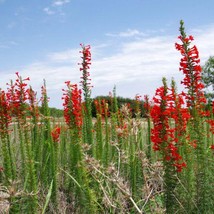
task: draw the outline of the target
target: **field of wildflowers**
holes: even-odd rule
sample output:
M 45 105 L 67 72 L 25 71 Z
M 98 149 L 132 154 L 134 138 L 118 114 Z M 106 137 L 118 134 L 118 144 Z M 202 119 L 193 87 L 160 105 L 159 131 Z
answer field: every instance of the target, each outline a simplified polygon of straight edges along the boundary
M 110 102 L 98 99 L 93 102 L 96 108 L 96 118 L 92 118 L 92 107 L 90 75 L 91 55 L 90 46 L 81 45 L 81 57 L 80 70 L 82 74 L 80 85 L 67 81 L 63 90 L 64 121 L 50 116 L 46 83 L 42 87 L 41 107 L 40 111 L 36 93 L 28 84 L 30 78 L 23 78 L 16 72 L 16 80 L 7 84 L 7 90 L 0 89 L 0 213 L 43 213 L 85 213 L 89 214 L 102 213 L 170 213 L 210 214 L 214 212 L 214 104 L 208 104 L 204 94 L 204 87 L 201 81 L 201 69 L 199 55 L 196 45 L 192 45 L 193 37 L 186 35 L 183 22 L 181 20 L 179 42 L 174 45 L 181 55 L 180 70 L 184 76 L 182 83 L 185 90 L 179 94 L 176 89 L 176 84 L 173 79 L 169 85 L 164 77 L 163 85 L 156 90 L 155 96 L 150 100 L 146 94 L 143 100 L 140 95 L 136 95 L 134 117 L 129 105 L 118 106 L 115 88 Z M 139 106 L 143 102 L 146 115 L 142 119 Z

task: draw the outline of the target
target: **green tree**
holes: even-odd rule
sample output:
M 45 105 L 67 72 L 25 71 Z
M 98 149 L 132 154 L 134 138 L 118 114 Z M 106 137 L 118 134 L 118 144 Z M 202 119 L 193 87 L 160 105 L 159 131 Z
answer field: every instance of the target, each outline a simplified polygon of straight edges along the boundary
M 214 99 L 214 56 L 210 56 L 208 60 L 205 63 L 203 67 L 202 65 L 202 80 L 205 86 L 206 90 L 205 94 L 207 98 L 207 99 L 211 100 Z M 211 87 L 211 91 L 209 90 Z

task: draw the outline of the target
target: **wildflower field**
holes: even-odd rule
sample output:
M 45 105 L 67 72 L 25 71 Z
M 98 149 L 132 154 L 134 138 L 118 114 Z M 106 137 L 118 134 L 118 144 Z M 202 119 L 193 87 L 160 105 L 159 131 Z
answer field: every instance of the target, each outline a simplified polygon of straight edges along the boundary
M 184 92 L 178 93 L 176 89 L 176 83 L 173 79 L 169 84 L 163 77 L 163 85 L 157 89 L 153 98 L 136 95 L 134 110 L 127 103 L 118 108 L 116 92 L 114 88 L 110 101 L 98 99 L 93 104 L 96 108 L 96 118 L 92 118 L 92 106 L 90 73 L 91 57 L 90 46 L 81 45 L 81 57 L 80 70 L 83 74 L 79 85 L 69 81 L 65 82 L 65 87 L 62 91 L 64 114 L 64 119 L 51 117 L 48 105 L 48 96 L 45 83 L 42 87 L 42 96 L 40 109 L 36 93 L 30 86 L 29 78 L 23 78 L 16 72 L 16 80 L 7 84 L 7 90 L 0 89 L 0 213 L 42 214 L 47 213 L 76 213 L 80 214 L 115 213 L 167 213 L 214 214 L 214 105 L 206 100 L 204 93 L 204 86 L 201 79 L 201 70 L 199 55 L 196 45 L 192 45 L 193 37 L 186 34 L 181 20 L 179 42 L 174 45 L 181 55 L 180 70 L 184 77 L 181 83 L 184 87 Z M 140 106 L 143 103 L 145 113 L 143 118 Z

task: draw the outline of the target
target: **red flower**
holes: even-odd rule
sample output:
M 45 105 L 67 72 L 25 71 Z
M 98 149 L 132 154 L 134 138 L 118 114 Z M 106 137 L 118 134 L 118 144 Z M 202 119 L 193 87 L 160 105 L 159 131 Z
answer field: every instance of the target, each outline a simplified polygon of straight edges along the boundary
M 214 145 L 213 143 L 210 147 L 211 150 L 214 150 Z
M 52 130 L 51 134 L 53 141 L 54 142 L 55 142 L 59 143 L 60 139 L 61 128 L 60 127 L 56 127 Z
M 8 100 L 6 96 L 6 93 L 2 90 L 0 90 L 0 130 L 1 134 L 6 134 L 9 130 L 9 125 L 12 121 L 12 118 L 10 110 L 11 110 L 10 107 L 10 102 L 9 104 Z
M 214 119 L 210 119 L 206 121 L 208 122 L 206 123 L 209 123 L 210 127 L 210 131 L 213 135 L 214 133 Z
M 186 167 L 186 163 L 184 162 L 180 163 L 175 163 L 174 166 L 176 167 L 177 171 L 177 172 L 181 172 L 184 167 Z
M 70 128 L 73 127 L 77 127 L 81 132 L 82 124 L 82 111 L 81 94 L 81 90 L 79 90 L 76 84 L 72 85 L 69 80 L 66 82 L 68 89 L 66 90 L 62 90 L 64 91 L 63 98 L 62 98 L 64 101 L 63 105 L 64 107 L 64 117 L 66 122 Z
M 179 137 L 185 135 L 186 131 L 186 126 L 190 116 L 187 109 L 182 108 L 183 103 L 184 104 L 183 100 L 182 95 L 177 95 L 175 92 L 175 87 L 172 83 L 172 89 L 169 89 L 166 84 L 164 81 L 164 86 L 157 89 L 155 97 L 153 98 L 154 104 L 151 110 L 151 115 L 153 122 L 153 127 L 151 131 L 151 139 L 153 143 L 153 149 L 156 151 L 160 151 L 165 161 L 171 161 L 172 165 L 176 167 L 179 173 L 186 164 L 181 163 L 182 159 L 181 155 L 180 155 L 178 150 L 178 146 L 181 146 L 181 142 L 179 142 Z M 175 124 L 173 128 L 170 125 L 170 120 L 174 119 Z
M 182 83 L 188 91 L 185 95 L 185 98 L 187 102 L 187 107 L 201 109 L 201 107 L 205 102 L 206 104 L 206 99 L 203 92 L 204 86 L 201 81 L 201 74 L 202 70 L 200 64 L 199 54 L 198 50 L 196 46 L 191 46 L 191 41 L 193 41 L 193 37 L 191 36 L 187 37 L 186 34 L 181 32 L 181 36 L 177 37 L 181 40 L 181 44 L 176 43 L 175 46 L 177 50 L 181 53 L 182 57 L 180 61 L 180 66 L 179 70 L 183 72 L 184 76 Z M 181 26 L 181 30 L 184 30 L 183 26 Z
M 81 65 L 80 71 L 82 71 L 82 78 L 81 76 L 82 81 L 80 82 L 82 85 L 83 90 L 85 99 L 86 100 L 90 97 L 91 89 L 92 87 L 90 81 L 92 80 L 88 77 L 90 77 L 90 74 L 88 70 L 90 69 L 91 61 L 91 56 L 90 45 L 84 46 L 86 45 L 80 44 L 82 48 L 82 51 L 79 52 L 82 53 L 82 63 L 78 63 Z
M 29 81 L 29 78 L 22 79 L 18 72 L 16 72 L 17 78 L 13 84 L 12 80 L 10 84 L 6 84 L 9 86 L 8 91 L 6 95 L 8 100 L 9 101 L 11 110 L 13 115 L 18 117 L 20 118 L 25 114 L 26 106 L 26 101 L 28 100 L 27 85 L 26 81 Z

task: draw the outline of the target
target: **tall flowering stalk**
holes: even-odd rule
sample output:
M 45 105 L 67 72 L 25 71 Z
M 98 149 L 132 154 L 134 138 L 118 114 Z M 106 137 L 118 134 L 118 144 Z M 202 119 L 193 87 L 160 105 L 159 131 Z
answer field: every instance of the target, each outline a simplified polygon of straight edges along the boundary
M 27 92 L 27 81 L 31 80 L 29 78 L 29 77 L 24 79 L 20 76 L 18 72 L 16 72 L 17 79 L 16 77 L 15 83 L 11 80 L 10 84 L 6 84 L 8 85 L 7 98 L 9 100 L 11 108 L 12 113 L 21 123 L 25 123 L 26 121 L 26 115 L 27 107 L 26 103 L 28 99 Z
M 181 44 L 177 43 L 175 45 L 176 49 L 181 53 L 182 57 L 180 61 L 180 71 L 182 71 L 184 75 L 184 78 L 182 82 L 181 82 L 185 87 L 187 89 L 187 93 L 185 95 L 187 105 L 190 109 L 192 116 L 197 113 L 198 110 L 198 113 L 202 107 L 203 110 L 203 104 L 207 103 L 206 102 L 206 99 L 203 92 L 204 86 L 201 80 L 202 80 L 201 74 L 202 70 L 200 63 L 199 54 L 198 50 L 196 46 L 192 46 L 191 43 L 194 39 L 193 36 L 187 36 L 185 32 L 183 20 L 180 23 L 180 31 L 181 35 L 177 38 L 179 38 L 181 42 Z
M 104 99 L 101 100 L 99 99 L 95 100 L 94 99 L 94 103 L 96 111 L 96 121 L 95 125 L 96 135 L 96 155 L 97 159 L 102 161 L 103 163 L 104 161 L 104 165 L 107 165 L 110 157 L 109 152 L 109 136 L 110 138 L 109 131 L 110 133 L 109 126 L 109 122 L 108 124 L 109 118 L 109 114 L 110 114 L 109 110 L 109 106 L 108 102 Z
M 81 90 L 79 90 L 77 85 L 75 84 L 71 84 L 69 80 L 65 82 L 67 89 L 63 89 L 63 97 L 64 117 L 65 121 L 68 126 L 71 138 L 69 145 L 68 163 L 69 171 L 69 172 L 73 177 L 74 175 L 77 182 L 82 183 L 81 180 L 82 179 L 81 172 L 82 170 L 80 161 L 82 161 L 81 147 L 80 142 L 81 144 L 82 122 L 82 117 Z M 81 195 L 79 190 L 78 187 L 74 186 L 73 181 L 69 180 L 68 188 L 70 190 L 75 188 L 78 192 L 77 197 L 77 201 L 80 201 Z
M 109 130 L 108 123 L 109 111 L 109 107 L 108 102 L 104 99 L 100 100 L 100 99 L 96 100 L 95 99 L 94 103 L 96 111 L 96 121 L 95 125 L 96 135 L 96 155 L 97 159 L 105 162 L 106 165 L 108 161 L 109 146 L 108 144 L 109 136 Z M 104 129 L 105 131 L 105 136 L 106 140 L 104 142 Z M 104 128 L 105 126 L 105 130 Z
M 91 63 L 91 49 L 90 45 L 84 46 L 86 45 L 81 44 L 82 50 L 80 52 L 82 55 L 82 63 L 80 63 L 81 67 L 80 70 L 82 73 L 82 80 L 81 82 L 83 90 L 83 93 L 85 101 L 88 99 L 90 99 L 91 93 L 91 86 L 92 88 L 90 81 L 92 80 L 88 77 L 90 77 L 90 73 L 89 71 Z
M 40 161 L 41 155 L 41 144 L 39 140 L 39 120 L 39 116 L 40 116 L 38 104 L 36 96 L 37 94 L 32 88 L 31 86 L 28 90 L 27 88 L 27 93 L 29 104 L 29 113 L 31 117 L 33 126 L 32 129 L 31 133 L 32 145 L 32 149 L 34 153 L 35 161 Z M 36 167 L 37 169 L 40 167 Z
M 52 181 L 52 192 L 51 197 L 53 204 L 54 202 L 55 208 L 56 209 L 58 209 L 58 173 L 59 169 L 58 168 L 58 151 L 60 140 L 61 129 L 59 126 L 55 126 L 51 131 L 52 143 L 51 141 L 50 151 L 51 173 L 50 173 Z
M 66 81 L 67 89 L 62 91 L 64 91 L 63 97 L 64 103 L 63 102 L 64 110 L 64 117 L 67 124 L 69 128 L 71 135 L 70 149 L 69 150 L 70 152 L 69 157 L 70 169 L 72 174 L 76 174 L 78 176 L 79 172 L 78 169 L 78 165 L 79 165 L 82 158 L 81 155 L 81 143 L 82 125 L 83 123 L 82 112 L 81 92 L 80 88 L 79 90 L 77 84 L 71 84 L 70 81 Z
M 27 178 L 25 161 L 26 153 L 26 148 L 23 137 L 23 126 L 26 122 L 26 114 L 25 116 L 26 111 L 27 91 L 27 87 L 26 89 L 27 83 L 25 82 L 29 80 L 28 78 L 23 81 L 18 72 L 16 74 L 17 78 L 15 82 L 15 84 L 11 79 L 11 82 L 6 84 L 8 85 L 6 96 L 10 104 L 10 108 L 12 116 L 14 116 L 16 121 L 18 125 L 18 131 L 20 143 L 21 155 L 21 161 L 23 173 Z
M 41 88 L 41 92 L 42 96 L 40 100 L 41 100 L 41 112 L 42 120 L 41 120 L 44 125 L 41 127 L 43 128 L 42 132 L 43 136 L 42 135 L 43 143 L 41 146 L 42 153 L 41 157 L 42 157 L 41 175 L 43 183 L 47 187 L 49 186 L 52 180 L 50 169 L 51 169 L 51 165 L 50 156 L 48 155 L 50 150 L 49 151 L 51 144 L 52 146 L 51 137 L 51 129 L 50 116 L 50 112 L 48 104 L 49 100 L 47 93 L 46 86 L 46 82 L 44 79 L 44 83 L 42 87 Z
M 63 105 L 64 107 L 64 115 L 65 121 L 70 129 L 75 127 L 78 129 L 75 131 L 79 132 L 77 134 L 81 135 L 83 119 L 82 116 L 82 105 L 81 90 L 79 89 L 78 88 L 77 84 L 71 84 L 70 81 L 66 81 L 68 82 L 65 82 L 67 86 L 67 90 L 62 90 L 64 91 L 63 98 L 62 98 L 64 101 Z
M 96 157 L 97 159 L 102 161 L 103 151 L 103 134 L 102 121 L 103 117 L 105 114 L 105 106 L 102 104 L 106 102 L 103 99 L 101 102 L 100 98 L 99 100 L 95 100 L 94 102 L 96 110 L 96 121 L 95 125 L 96 135 Z
M 176 43 L 175 45 L 176 49 L 181 53 L 182 57 L 180 63 L 180 71 L 183 71 L 184 77 L 182 83 L 188 92 L 184 93 L 186 101 L 187 107 L 189 108 L 191 116 L 191 120 L 189 121 L 190 133 L 189 138 L 190 142 L 194 142 L 194 148 L 193 152 L 195 156 L 195 168 L 194 170 L 196 179 L 195 194 L 195 198 L 198 212 L 203 213 L 204 211 L 208 212 L 212 210 L 211 209 L 212 203 L 210 203 L 210 199 L 211 193 L 208 175 L 210 173 L 208 168 L 209 164 L 206 157 L 207 155 L 207 151 L 205 139 L 204 118 L 207 114 L 205 110 L 206 99 L 203 92 L 204 86 L 201 80 L 201 74 L 202 70 L 200 64 L 199 54 L 198 50 L 196 46 L 192 46 L 193 36 L 187 36 L 185 32 L 184 25 L 183 21 L 180 22 L 180 34 L 179 38 L 182 44 Z
M 48 103 L 49 103 L 49 98 L 47 94 L 46 83 L 45 79 L 44 82 L 44 83 L 42 87 L 41 88 L 41 95 L 42 93 L 41 102 L 41 113 L 43 117 L 43 121 L 45 125 L 44 135 L 44 139 L 47 140 L 51 138 L 50 133 L 51 133 L 50 122 L 50 111 Z
M 151 115 L 153 122 L 154 126 L 151 132 L 151 139 L 153 143 L 153 149 L 156 151 L 160 151 L 163 160 L 165 175 L 164 173 L 165 193 L 165 197 L 166 213 L 173 213 L 177 209 L 176 202 L 175 193 L 175 189 L 177 182 L 176 176 L 177 172 L 181 172 L 184 167 L 186 167 L 186 163 L 182 159 L 182 157 L 179 152 L 179 148 L 178 139 L 176 135 L 176 125 L 173 127 L 171 124 L 171 118 L 177 119 L 173 113 L 175 110 L 175 98 L 174 89 L 169 89 L 166 82 L 166 78 L 163 78 L 163 86 L 157 89 L 155 97 L 153 98 L 154 104 L 151 111 Z M 177 124 L 176 119 L 174 123 Z
M 82 55 L 82 63 L 80 63 L 81 67 L 80 66 L 80 70 L 82 73 L 82 78 L 81 76 L 82 81 L 81 82 L 84 99 L 84 103 L 83 112 L 84 116 L 83 123 L 83 137 L 84 143 L 91 145 L 93 144 L 93 133 L 92 131 L 93 127 L 92 123 L 91 104 L 91 89 L 92 87 L 90 81 L 92 80 L 88 77 L 90 77 L 90 73 L 89 71 L 91 63 L 91 53 L 90 48 L 91 48 L 88 44 L 88 46 L 81 44 L 82 49 L 80 52 Z M 89 151 L 89 153 L 91 152 L 93 151 Z M 92 150 L 94 149 L 93 147 Z
M 76 206 L 80 206 L 83 213 L 87 210 L 88 213 L 94 213 L 95 211 L 94 197 L 93 192 L 89 187 L 89 181 L 85 166 L 83 161 L 82 140 L 81 136 L 82 136 L 83 121 L 82 108 L 82 100 L 81 96 L 82 92 L 78 88 L 77 84 L 72 84 L 68 81 L 64 83 L 66 83 L 67 89 L 63 89 L 63 95 L 62 99 L 64 100 L 63 104 L 64 108 L 64 117 L 67 124 L 69 128 L 71 139 L 69 146 L 69 153 L 68 158 L 69 168 L 69 172 L 79 185 L 70 180 L 69 185 L 69 190 L 72 191 L 75 189 L 77 193 L 75 197 L 76 202 Z
M 24 175 L 24 181 L 26 185 L 26 190 L 29 192 L 34 193 L 32 197 L 29 200 L 29 206 L 31 206 L 32 211 L 36 213 L 37 207 L 37 201 L 38 199 L 36 193 L 38 189 L 37 182 L 35 167 L 35 163 L 31 140 L 29 132 L 30 132 L 30 122 L 27 121 L 27 114 L 29 110 L 28 107 L 28 94 L 27 81 L 31 80 L 28 78 L 23 79 L 18 72 L 16 74 L 17 78 L 14 84 L 11 80 L 11 84 L 8 84 L 7 98 L 9 101 L 12 114 L 16 119 L 18 125 L 19 139 L 20 141 L 22 170 Z
M 5 91 L 4 91 L 0 89 L 0 126 L 1 146 L 2 150 L 3 162 L 4 172 L 7 180 L 13 180 L 15 177 L 15 164 L 13 159 L 13 155 L 11 149 L 11 144 L 9 135 L 10 133 L 10 127 L 9 127 L 12 121 L 12 118 L 10 110 L 10 104 L 7 99 Z
M 205 207 L 207 203 L 205 178 L 206 174 L 206 161 L 205 157 L 206 149 L 204 143 L 204 131 L 202 115 L 204 107 L 206 100 L 203 92 L 204 86 L 201 81 L 201 72 L 202 70 L 200 64 L 199 54 L 198 50 L 196 46 L 192 46 L 191 43 L 193 40 L 193 36 L 187 36 L 185 32 L 184 26 L 184 22 L 182 20 L 180 23 L 180 34 L 179 38 L 181 42 L 181 44 L 176 43 L 175 46 L 177 50 L 181 53 L 182 57 L 180 63 L 180 71 L 182 71 L 184 75 L 184 79 L 181 83 L 183 84 L 187 91 L 184 95 L 185 95 L 186 102 L 191 114 L 191 118 L 190 125 L 191 123 L 190 136 L 190 141 L 194 142 L 195 146 L 195 151 L 196 167 L 195 171 L 196 177 L 196 203 L 200 210 L 201 211 L 205 210 Z

